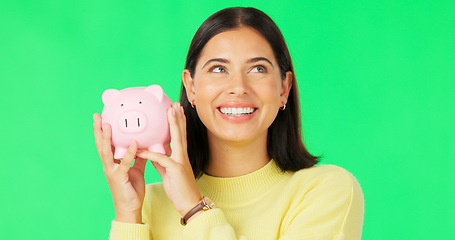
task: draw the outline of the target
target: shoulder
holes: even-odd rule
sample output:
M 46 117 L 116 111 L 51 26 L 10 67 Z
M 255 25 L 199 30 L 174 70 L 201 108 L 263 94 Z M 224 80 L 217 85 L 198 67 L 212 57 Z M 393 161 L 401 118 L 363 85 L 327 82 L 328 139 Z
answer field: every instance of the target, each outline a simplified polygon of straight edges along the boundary
M 349 236 L 342 239 L 360 239 L 360 235 L 362 227 L 364 208 L 363 195 L 360 186 L 354 176 L 349 172 L 341 167 L 330 165 L 318 165 L 292 173 L 288 179 L 286 186 L 291 194 L 287 196 L 290 200 L 288 215 L 289 220 L 285 224 L 292 225 L 298 225 L 302 228 L 308 228 L 308 224 L 312 224 L 312 230 L 319 233 L 328 232 L 335 234 L 339 234 Z M 317 226 L 312 223 L 322 223 Z
M 333 200 L 337 199 L 346 201 L 346 203 L 350 202 L 353 198 L 363 199 L 363 195 L 359 184 L 355 177 L 348 171 L 340 167 L 332 165 L 318 165 L 305 169 L 303 169 L 293 173 L 289 181 L 293 182 L 294 190 L 299 192 L 303 197 L 313 196 L 315 199 L 320 198 L 324 198 L 328 200 L 332 199 Z
M 338 185 L 339 184 L 343 184 L 350 185 L 357 181 L 351 173 L 344 169 L 340 167 L 333 165 L 318 165 L 309 168 L 303 169 L 298 171 L 293 174 L 293 178 L 296 180 L 305 180 L 305 182 L 316 183 L 334 184 Z
M 350 214 L 350 219 L 357 219 L 363 217 L 364 200 L 361 188 L 355 177 L 348 171 L 340 167 L 332 165 L 320 165 L 309 168 L 300 170 L 296 172 L 291 176 L 289 181 L 292 181 L 292 190 L 294 194 L 292 201 L 299 205 L 303 203 L 303 206 L 311 207 L 316 212 L 321 212 L 328 211 L 330 207 L 333 210 L 331 214 L 337 214 L 341 217 L 345 218 Z M 352 215 L 357 216 L 353 218 Z

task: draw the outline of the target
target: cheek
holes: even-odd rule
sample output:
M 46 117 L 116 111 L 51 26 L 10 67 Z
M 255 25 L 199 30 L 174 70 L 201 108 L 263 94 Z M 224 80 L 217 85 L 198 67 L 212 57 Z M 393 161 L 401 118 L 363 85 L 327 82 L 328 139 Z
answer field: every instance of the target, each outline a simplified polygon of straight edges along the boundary
M 211 84 L 207 82 L 201 81 L 200 80 L 200 84 L 196 85 L 195 88 L 195 95 L 196 101 L 200 101 L 202 100 L 205 102 L 200 102 L 200 104 L 203 103 L 208 103 L 212 100 L 213 100 L 218 96 L 221 91 L 222 93 L 222 87 L 218 84 Z
M 195 100 L 198 101 L 199 104 L 203 102 L 200 101 L 204 101 L 204 102 L 208 99 L 210 99 L 213 91 L 213 88 L 207 87 L 199 87 L 195 89 Z
M 214 103 L 218 95 L 218 90 L 217 86 L 206 84 L 201 84 L 195 87 L 195 100 L 196 110 L 199 117 L 202 122 L 205 126 L 210 126 L 211 120 L 214 114 L 214 108 L 215 104 Z
M 270 81 L 270 82 L 258 84 L 254 87 L 258 95 L 262 95 L 265 98 L 269 99 L 270 101 L 274 101 L 275 99 L 280 97 L 281 91 L 281 85 L 274 81 Z

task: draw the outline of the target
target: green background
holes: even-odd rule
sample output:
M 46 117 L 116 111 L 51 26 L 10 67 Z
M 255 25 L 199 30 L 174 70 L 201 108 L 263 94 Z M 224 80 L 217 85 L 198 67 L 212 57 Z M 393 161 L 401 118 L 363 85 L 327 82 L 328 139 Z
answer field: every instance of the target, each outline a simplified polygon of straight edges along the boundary
M 303 125 L 306 144 L 314 154 L 323 155 L 322 163 L 339 165 L 353 173 L 361 184 L 365 197 L 365 215 L 363 239 L 455 239 L 454 221 L 455 185 L 455 99 L 455 1 L 384 0 L 380 1 L 171 1 L 127 1 L 105 0 L 53 1 L 49 0 L 23 1 L 2 0 L 0 4 L 0 102 L 1 106 L 0 139 L 0 239 L 106 239 L 114 215 L 111 197 L 94 144 L 92 129 L 92 113 L 102 111 L 101 93 L 106 89 L 161 84 L 172 100 L 177 101 L 182 69 L 191 38 L 203 20 L 216 11 L 229 6 L 254 6 L 268 13 L 276 22 L 285 36 L 293 58 L 301 96 Z M 150 163 L 147 167 L 146 183 L 161 181 Z

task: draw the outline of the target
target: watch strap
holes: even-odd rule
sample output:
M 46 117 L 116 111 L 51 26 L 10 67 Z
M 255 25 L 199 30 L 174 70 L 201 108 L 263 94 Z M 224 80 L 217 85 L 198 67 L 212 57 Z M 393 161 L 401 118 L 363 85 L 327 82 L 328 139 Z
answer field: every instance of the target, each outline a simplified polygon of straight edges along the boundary
M 187 223 L 188 219 L 192 217 L 195 214 L 201 210 L 203 210 L 205 205 L 204 204 L 204 197 L 201 197 L 201 198 L 198 204 L 182 217 L 180 222 L 184 227 Z

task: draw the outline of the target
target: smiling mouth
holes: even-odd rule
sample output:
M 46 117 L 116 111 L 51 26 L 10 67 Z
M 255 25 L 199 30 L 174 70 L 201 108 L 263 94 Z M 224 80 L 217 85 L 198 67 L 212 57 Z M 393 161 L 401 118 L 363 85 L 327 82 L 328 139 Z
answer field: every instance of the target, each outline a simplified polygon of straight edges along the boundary
M 230 108 L 220 107 L 222 108 L 218 108 L 220 112 L 224 115 L 235 116 L 239 116 L 248 115 L 253 113 L 258 109 L 256 108 L 249 108 L 251 107 L 243 108 Z

